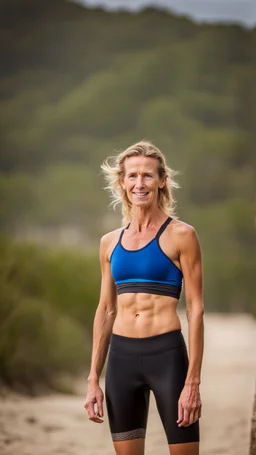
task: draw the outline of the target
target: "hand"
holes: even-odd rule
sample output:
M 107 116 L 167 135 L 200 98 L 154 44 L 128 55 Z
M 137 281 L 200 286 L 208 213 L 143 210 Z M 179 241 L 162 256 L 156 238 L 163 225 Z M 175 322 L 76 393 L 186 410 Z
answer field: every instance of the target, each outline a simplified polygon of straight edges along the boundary
M 96 384 L 89 384 L 86 399 L 84 404 L 84 408 L 86 409 L 89 419 L 97 423 L 102 423 L 104 414 L 103 411 L 103 405 L 104 395 L 102 389 L 99 387 L 98 383 Z
M 192 424 L 198 420 L 201 416 L 201 407 L 202 407 L 199 389 L 199 385 L 195 384 L 185 384 L 180 396 L 178 403 L 178 418 L 177 422 L 179 427 L 186 427 Z

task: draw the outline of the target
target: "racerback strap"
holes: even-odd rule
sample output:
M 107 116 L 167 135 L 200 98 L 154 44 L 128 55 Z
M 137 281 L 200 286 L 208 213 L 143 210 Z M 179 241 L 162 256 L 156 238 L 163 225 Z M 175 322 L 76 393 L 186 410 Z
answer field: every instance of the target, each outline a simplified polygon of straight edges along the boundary
M 155 237 L 156 239 L 160 239 L 159 238 L 163 232 L 166 228 L 168 224 L 172 221 L 172 218 L 170 217 L 168 217 L 164 223 L 162 225 L 158 231 Z M 130 224 L 130 223 L 123 229 L 122 230 L 119 239 L 119 244 L 121 241 L 125 230 L 129 228 Z
M 121 241 L 125 230 L 129 228 L 130 224 L 130 223 L 124 228 L 123 228 L 119 237 L 118 243 L 122 242 Z
M 159 239 L 160 235 L 161 235 L 168 225 L 172 220 L 171 216 L 170 218 L 169 216 L 160 228 L 158 232 L 157 233 L 155 238 L 158 239 Z

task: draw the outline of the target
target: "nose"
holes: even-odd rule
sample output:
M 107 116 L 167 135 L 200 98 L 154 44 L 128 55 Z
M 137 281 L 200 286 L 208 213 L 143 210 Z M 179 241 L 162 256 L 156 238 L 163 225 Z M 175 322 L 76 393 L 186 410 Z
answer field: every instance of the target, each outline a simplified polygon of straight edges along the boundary
M 136 187 L 137 189 L 141 189 L 144 188 L 145 184 L 144 186 L 144 181 L 142 176 L 140 175 L 138 175 L 136 181 Z

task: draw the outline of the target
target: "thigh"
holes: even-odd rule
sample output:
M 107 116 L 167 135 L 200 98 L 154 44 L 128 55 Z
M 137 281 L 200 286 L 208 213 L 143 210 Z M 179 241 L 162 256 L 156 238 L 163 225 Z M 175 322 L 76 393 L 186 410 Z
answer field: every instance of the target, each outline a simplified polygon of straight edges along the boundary
M 177 423 L 178 415 L 178 401 L 185 382 L 188 366 L 188 360 L 187 351 L 185 345 L 160 354 L 157 357 L 154 361 L 154 376 L 151 375 L 151 387 L 155 397 L 158 410 L 167 436 L 168 444 L 181 444 L 199 442 L 199 421 L 187 427 L 178 427 Z
M 145 438 L 147 420 L 149 403 L 149 388 L 141 381 L 140 366 L 140 360 L 128 355 L 123 356 L 114 352 L 110 352 L 108 362 L 106 374 L 106 383 L 105 394 L 110 427 L 113 441 L 118 442 Z

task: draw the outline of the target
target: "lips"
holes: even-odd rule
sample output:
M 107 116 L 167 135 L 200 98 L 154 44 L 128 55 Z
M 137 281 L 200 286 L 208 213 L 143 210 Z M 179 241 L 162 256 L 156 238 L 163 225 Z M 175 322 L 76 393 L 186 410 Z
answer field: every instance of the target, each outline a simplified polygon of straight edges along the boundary
M 136 195 L 134 196 L 141 198 L 146 196 L 150 193 L 146 192 L 134 192 L 132 193 Z

